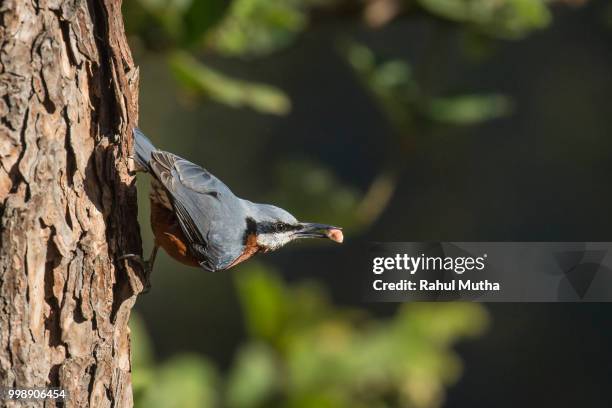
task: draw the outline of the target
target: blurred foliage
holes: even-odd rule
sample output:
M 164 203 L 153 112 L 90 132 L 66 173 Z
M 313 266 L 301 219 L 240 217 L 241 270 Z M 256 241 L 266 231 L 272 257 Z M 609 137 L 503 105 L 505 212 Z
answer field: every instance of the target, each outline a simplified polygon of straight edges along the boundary
M 456 97 L 445 97 L 432 99 L 428 105 L 428 116 L 434 120 L 442 123 L 458 125 L 463 125 L 476 124 L 503 116 L 509 113 L 511 105 L 509 99 L 502 95 L 491 94 L 493 95 L 464 95 Z
M 229 2 L 222 0 L 128 0 L 126 6 L 128 29 L 151 51 L 163 53 L 174 76 L 187 92 L 235 108 L 249 108 L 262 113 L 284 115 L 290 112 L 292 104 L 287 94 L 277 87 L 232 77 L 210 66 L 207 60 L 210 55 L 227 58 L 261 58 L 291 45 L 298 35 L 310 27 L 312 14 L 346 17 L 347 12 L 368 22 L 372 13 L 383 13 L 383 18 L 374 17 L 376 27 L 395 18 L 408 17 L 420 8 L 433 19 L 454 22 L 462 28 L 466 42 L 466 52 L 483 57 L 490 49 L 491 38 L 515 39 L 547 26 L 551 18 L 547 2 L 539 0 L 420 0 L 416 3 L 396 0 L 367 1 L 363 3 L 339 0 L 236 0 Z M 421 67 L 413 67 L 408 61 L 381 57 L 368 47 L 349 40 L 343 43 L 341 50 L 362 84 L 369 91 L 392 126 L 397 137 L 397 151 L 390 151 L 389 165 L 373 178 L 370 187 L 362 193 L 345 186 L 320 164 L 313 162 L 290 163 L 279 166 L 280 186 L 274 196 L 281 203 L 308 217 L 321 216 L 349 228 L 364 228 L 376 221 L 392 197 L 404 160 L 396 153 L 411 154 L 414 148 L 414 140 L 454 127 L 478 124 L 510 114 L 512 104 L 508 98 L 495 92 L 478 94 L 468 90 L 465 94 L 432 95 L 429 83 L 415 74 Z M 446 52 L 437 42 L 432 40 L 430 57 Z M 375 193 L 382 197 L 377 202 L 372 199 Z
M 263 56 L 290 45 L 297 35 L 308 27 L 310 10 L 324 8 L 333 14 L 334 9 L 360 9 L 349 1 L 329 0 L 235 0 L 231 2 L 223 0 L 130 0 L 125 7 L 128 20 L 127 29 L 139 37 L 148 48 L 168 52 L 173 71 L 188 88 L 192 87 L 216 101 L 235 107 L 247 106 L 264 113 L 286 114 L 290 105 L 280 90 L 258 84 L 249 85 L 247 81 L 235 81 L 208 68 L 204 62 L 194 56 L 204 52 L 213 52 L 223 56 L 238 57 L 254 57 Z M 435 17 L 464 24 L 467 30 L 476 29 L 487 35 L 500 38 L 520 38 L 533 31 L 547 26 L 551 18 L 546 2 L 541 0 L 419 0 L 418 5 Z M 178 59 L 173 51 L 185 50 L 195 55 L 188 59 L 182 53 Z M 378 0 L 380 4 L 393 2 L 390 0 Z M 185 76 L 192 79 L 184 82 Z
M 285 1 L 269 2 L 243 0 L 230 3 L 226 1 L 208 0 L 133 0 L 125 5 L 128 31 L 136 35 L 147 48 L 164 54 L 177 80 L 188 91 L 232 107 L 248 107 L 262 113 L 282 115 L 290 111 L 290 101 L 283 91 L 273 86 L 250 81 L 232 78 L 212 68 L 197 56 L 203 52 L 213 50 L 236 56 L 262 52 L 273 48 L 285 35 L 285 30 L 296 31 L 300 22 L 299 13 Z
M 156 363 L 152 357 L 150 343 L 142 324 L 136 317 L 131 321 L 135 407 L 204 407 L 225 406 L 233 408 L 272 407 L 437 407 L 442 403 L 446 387 L 456 382 L 461 372 L 461 362 L 452 348 L 457 341 L 480 334 L 487 324 L 487 316 L 480 305 L 469 303 L 409 304 L 402 306 L 391 319 L 375 319 L 362 310 L 340 308 L 332 304 L 320 286 L 313 283 L 305 283 L 289 287 L 275 274 L 259 264 L 250 264 L 236 282 L 249 337 L 237 353 L 234 363 L 227 372 L 222 373 L 201 356 L 178 354 L 162 364 Z
M 170 65 L 176 78 L 189 89 L 205 95 L 218 102 L 234 107 L 248 106 L 258 111 L 277 114 L 283 114 L 288 112 L 290 108 L 290 102 L 284 93 L 271 86 L 233 79 L 200 63 L 188 53 L 176 51 L 170 58 Z
M 468 24 L 491 35 L 502 38 L 522 38 L 533 30 L 544 28 L 550 23 L 551 16 L 545 1 L 537 0 L 418 0 L 419 4 L 428 11 L 437 16 L 457 22 Z
M 266 54 L 288 45 L 295 37 L 300 32 L 305 28 L 307 20 L 306 5 L 303 0 L 234 0 L 231 5 L 229 11 L 219 24 L 210 34 L 207 39 L 207 44 L 212 48 L 225 55 L 234 56 L 258 56 Z
M 277 164 L 276 190 L 271 193 L 273 200 L 308 219 L 342 225 L 354 236 L 374 223 L 391 200 L 404 165 L 414 151 L 415 140 L 504 117 L 512 112 L 512 101 L 496 90 L 452 92 L 435 89 L 430 84 L 444 80 L 423 75 L 449 51 L 444 42 L 457 33 L 465 42 L 464 52 L 482 59 L 490 56 L 496 41 L 518 39 L 546 26 L 551 22 L 550 2 L 535 0 L 369 0 L 362 2 L 333 0 L 126 0 L 123 5 L 130 38 L 148 52 L 161 54 L 185 92 L 234 108 L 248 108 L 264 114 L 287 115 L 293 103 L 282 89 L 252 80 L 235 78 L 217 67 L 225 59 L 242 61 L 265 57 L 291 46 L 302 33 L 327 18 L 361 20 L 376 29 L 395 19 L 426 16 L 436 34 L 426 45 L 427 55 L 417 62 L 380 55 L 379 51 L 349 38 L 340 42 L 339 50 L 356 79 L 370 95 L 394 131 L 385 165 L 364 191 L 348 185 L 321 162 L 290 157 Z M 390 318 L 378 319 L 361 310 L 340 308 L 332 304 L 320 286 L 311 282 L 289 286 L 267 268 L 251 261 L 241 272 L 236 284 L 249 337 L 237 351 L 231 368 L 222 371 L 202 355 L 179 354 L 161 363 L 153 358 L 152 345 L 138 316 L 131 318 L 134 399 L 137 407 L 215 407 L 245 408 L 262 407 L 439 407 L 447 387 L 458 381 L 462 365 L 452 348 L 462 338 L 478 335 L 486 325 L 487 317 L 482 307 L 471 303 L 405 304 Z M 325 98 L 324 89 L 316 89 Z
M 280 202 L 289 208 L 297 209 L 303 219 L 314 220 L 323 217 L 331 223 L 342 226 L 349 231 L 358 226 L 355 215 L 355 211 L 360 199 L 360 195 L 358 191 L 345 185 L 335 176 L 331 170 L 316 162 L 298 159 L 280 162 L 276 170 L 278 177 L 275 183 L 277 187 L 271 199 L 272 202 Z
M 510 112 L 511 103 L 506 96 L 495 94 L 488 94 L 476 95 L 472 94 L 449 97 L 432 97 L 426 93 L 416 80 L 411 66 L 407 62 L 399 60 L 386 60 L 376 57 L 373 51 L 364 45 L 353 43 L 349 43 L 342 46 L 348 61 L 368 90 L 372 93 L 391 123 L 395 125 L 398 134 L 414 137 L 412 132 L 417 124 L 431 128 L 442 124 L 447 125 L 473 125 L 504 116 Z

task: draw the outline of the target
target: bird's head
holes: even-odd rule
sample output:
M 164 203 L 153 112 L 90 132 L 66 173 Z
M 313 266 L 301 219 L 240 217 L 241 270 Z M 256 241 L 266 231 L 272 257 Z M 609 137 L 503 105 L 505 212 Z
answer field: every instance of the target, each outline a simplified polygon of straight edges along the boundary
M 273 251 L 298 238 L 326 238 L 339 243 L 343 242 L 343 235 L 340 227 L 323 224 L 314 223 L 300 222 L 292 215 L 288 212 L 272 205 L 262 204 L 255 204 L 255 210 L 248 222 L 252 225 L 248 226 L 257 234 L 257 244 L 259 247 L 269 251 Z

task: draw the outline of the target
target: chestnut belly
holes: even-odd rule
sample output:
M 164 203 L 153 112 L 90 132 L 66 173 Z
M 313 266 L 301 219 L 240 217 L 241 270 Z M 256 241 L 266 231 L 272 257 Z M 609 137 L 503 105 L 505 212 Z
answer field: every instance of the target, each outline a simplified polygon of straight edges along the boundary
M 155 244 L 164 249 L 166 253 L 176 260 L 186 265 L 193 266 L 200 266 L 197 260 L 192 254 L 187 244 L 187 240 L 173 212 L 152 198 L 151 201 L 151 224 L 155 239 Z

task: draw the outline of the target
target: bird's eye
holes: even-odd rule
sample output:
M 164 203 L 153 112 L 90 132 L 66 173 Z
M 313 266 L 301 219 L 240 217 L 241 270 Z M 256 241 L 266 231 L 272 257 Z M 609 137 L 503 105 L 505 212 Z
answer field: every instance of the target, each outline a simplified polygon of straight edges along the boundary
M 277 222 L 275 225 L 275 230 L 279 232 L 281 232 L 285 230 L 285 224 L 281 222 Z

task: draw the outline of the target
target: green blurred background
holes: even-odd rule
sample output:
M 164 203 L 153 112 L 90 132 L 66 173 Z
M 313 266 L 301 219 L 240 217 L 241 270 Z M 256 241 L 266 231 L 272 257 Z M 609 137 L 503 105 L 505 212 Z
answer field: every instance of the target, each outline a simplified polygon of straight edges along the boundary
M 140 126 L 158 146 L 205 166 L 244 198 L 277 204 L 304 220 L 331 223 L 345 227 L 346 244 L 299 242 L 277 253 L 260 256 L 229 271 L 213 274 L 180 265 L 162 253 L 158 256 L 150 293 L 140 298 L 132 322 L 133 379 L 136 407 L 512 407 L 521 406 L 612 407 L 609 385 L 612 376 L 611 329 L 608 305 L 520 304 L 370 304 L 362 303 L 359 255 L 370 241 L 516 241 L 611 240 L 611 176 L 612 8 L 606 1 L 472 0 L 125 0 L 123 7 L 130 43 L 141 74 Z M 147 177 L 138 177 L 140 216 L 146 255 L 151 249 Z

